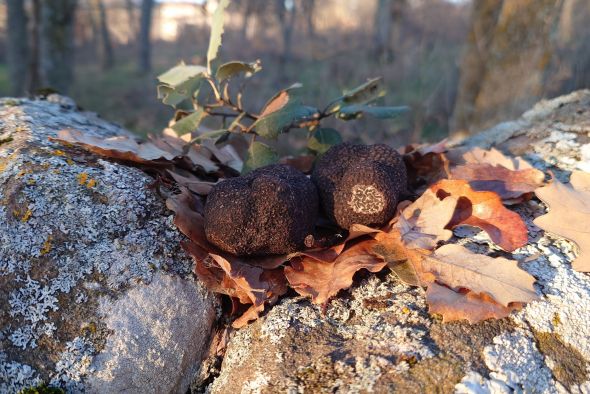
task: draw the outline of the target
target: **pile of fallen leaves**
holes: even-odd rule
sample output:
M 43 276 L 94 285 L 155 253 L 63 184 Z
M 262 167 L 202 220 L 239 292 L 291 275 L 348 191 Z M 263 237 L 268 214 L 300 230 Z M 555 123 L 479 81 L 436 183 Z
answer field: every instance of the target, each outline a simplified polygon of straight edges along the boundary
M 535 194 L 550 208 L 550 212 L 536 219 L 534 223 L 543 229 L 573 241 L 581 251 L 573 266 L 574 270 L 590 272 L 590 237 L 590 173 L 573 172 L 569 186 L 554 179 L 546 186 L 545 175 L 520 158 L 510 158 L 495 150 L 454 148 L 447 149 L 444 142 L 429 146 L 409 146 L 401 150 L 407 166 L 411 190 L 417 199 L 399 203 L 396 216 L 382 229 L 353 225 L 342 241 L 329 247 L 319 247 L 288 255 L 259 258 L 241 258 L 221 251 L 207 241 L 203 226 L 203 202 L 212 185 L 223 178 L 238 175 L 243 163 L 230 143 L 219 149 L 215 144 L 187 145 L 186 141 L 171 134 L 155 137 L 140 145 L 129 137 L 98 139 L 73 130 L 63 130 L 55 140 L 105 156 L 139 165 L 156 172 L 158 182 L 178 192 L 167 195 L 167 207 L 175 212 L 174 223 L 187 238 L 181 245 L 195 260 L 195 273 L 211 291 L 230 296 L 234 327 L 240 327 L 255 319 L 290 289 L 325 307 L 330 299 L 353 284 L 354 274 L 363 269 L 374 272 L 389 268 L 405 283 L 425 288 L 430 313 L 442 315 L 444 321 L 465 319 L 472 323 L 486 319 L 503 317 L 537 297 L 534 287 L 535 278 L 520 268 L 516 260 L 479 254 L 462 245 L 450 243 L 455 228 L 464 225 L 476 227 L 486 232 L 492 242 L 505 252 L 511 252 L 527 244 L 528 229 L 520 216 L 506 207 L 527 201 Z M 284 160 L 297 166 L 309 170 L 311 162 L 309 156 Z

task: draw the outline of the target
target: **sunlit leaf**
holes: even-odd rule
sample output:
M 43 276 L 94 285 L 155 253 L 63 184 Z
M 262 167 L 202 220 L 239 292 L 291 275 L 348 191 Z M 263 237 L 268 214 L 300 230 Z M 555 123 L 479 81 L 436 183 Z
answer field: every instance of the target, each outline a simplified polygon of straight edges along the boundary
M 162 74 L 157 77 L 159 82 L 168 86 L 174 88 L 184 83 L 188 80 L 196 77 L 206 72 L 206 68 L 202 66 L 198 65 L 187 65 L 181 62 L 181 63 Z
M 224 18 L 225 10 L 229 4 L 229 0 L 220 0 L 217 8 L 213 16 L 211 30 L 210 40 L 207 55 L 207 64 L 209 73 L 212 74 L 212 71 L 215 67 L 214 63 L 217 63 L 218 53 L 222 43 L 222 36 L 224 32 Z
M 183 118 L 177 122 L 171 127 L 179 136 L 193 132 L 197 129 L 201 122 L 207 114 L 205 112 L 201 107 L 191 114 Z
M 353 104 L 368 104 L 385 95 L 382 78 L 374 78 L 351 90 L 345 91 L 342 96 L 334 100 L 328 109 L 328 112 L 337 112 L 341 107 Z
M 340 134 L 337 130 L 330 128 L 318 128 L 308 140 L 307 143 L 308 148 L 312 150 L 321 154 L 325 153 L 331 146 L 338 144 L 342 142 L 342 138 Z
M 261 70 L 260 62 L 247 63 L 245 62 L 233 61 L 221 65 L 217 70 L 215 77 L 220 82 L 230 78 L 238 74 L 242 73 L 249 74 L 253 74 Z
M 242 173 L 245 174 L 257 168 L 277 162 L 279 158 L 278 155 L 273 148 L 265 144 L 260 142 L 254 141 L 250 146 L 248 150 Z

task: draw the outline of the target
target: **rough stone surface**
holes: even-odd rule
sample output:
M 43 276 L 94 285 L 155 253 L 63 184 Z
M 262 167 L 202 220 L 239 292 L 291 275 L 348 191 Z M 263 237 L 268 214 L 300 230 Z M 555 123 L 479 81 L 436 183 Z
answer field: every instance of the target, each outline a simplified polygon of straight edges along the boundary
M 205 232 L 208 240 L 223 250 L 236 255 L 258 255 L 281 254 L 302 250 L 305 246 L 305 237 L 313 236 L 315 224 L 318 215 L 319 203 L 317 188 L 303 173 L 287 165 L 269 165 L 255 170 L 244 176 L 226 179 L 216 184 L 208 195 L 205 207 Z
M 166 210 L 162 199 L 149 189 L 151 179 L 138 169 L 103 160 L 79 150 L 49 142 L 48 138 L 63 128 L 73 128 L 98 136 L 111 136 L 128 133 L 116 125 L 100 120 L 96 115 L 77 111 L 72 100 L 59 96 L 51 96 L 46 100 L 0 99 L 0 393 L 11 393 L 43 383 L 64 388 L 67 392 L 102 391 L 106 388 L 160 392 L 184 392 L 198 367 L 215 315 L 215 300 L 192 277 L 190 260 L 179 247 L 181 236 L 173 226 L 171 213 Z
M 254 392 L 265 393 L 285 392 L 296 393 L 320 392 L 481 393 L 590 393 L 590 276 L 572 271 L 571 262 L 575 255 L 574 246 L 568 241 L 551 237 L 533 225 L 532 220 L 545 212 L 546 207 L 535 199 L 513 208 L 527 221 L 530 242 L 510 255 L 493 246 L 484 232 L 457 230 L 453 241 L 462 244 L 479 253 L 500 254 L 519 260 L 521 267 L 537 278 L 539 299 L 505 319 L 488 321 L 473 325 L 462 322 L 444 324 L 427 314 L 423 290 L 404 285 L 392 274 L 366 275 L 353 290 L 343 292 L 329 304 L 326 313 L 303 298 L 285 298 L 259 321 L 232 334 L 219 375 L 202 390 L 214 393 Z M 499 148 L 510 153 L 523 156 L 536 167 L 546 172 L 552 171 L 561 181 L 567 181 L 571 170 L 590 168 L 590 91 L 580 91 L 553 100 L 541 102 L 517 120 L 499 125 L 465 142 L 466 145 Z
M 317 161 L 312 175 L 312 179 L 318 188 L 322 205 L 327 216 L 342 228 L 347 229 L 353 224 L 376 225 L 382 225 L 392 218 L 401 195 L 406 191 L 407 183 L 406 169 L 400 154 L 392 148 L 384 144 L 368 145 L 356 145 L 349 143 L 342 143 L 332 147 Z

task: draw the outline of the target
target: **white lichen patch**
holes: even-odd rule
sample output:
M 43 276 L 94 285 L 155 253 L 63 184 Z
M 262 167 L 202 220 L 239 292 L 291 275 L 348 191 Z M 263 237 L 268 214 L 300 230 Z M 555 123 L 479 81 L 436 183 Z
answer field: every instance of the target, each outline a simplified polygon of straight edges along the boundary
M 270 377 L 267 375 L 259 371 L 257 371 L 253 379 L 244 383 L 242 387 L 241 394 L 258 394 L 262 393 L 262 390 L 267 387 L 270 381 Z
M 520 392 L 555 393 L 557 392 L 556 384 L 552 377 L 551 370 L 544 364 L 544 360 L 542 354 L 538 350 L 532 338 L 523 331 L 517 331 L 512 333 L 507 333 L 497 336 L 494 340 L 493 345 L 487 346 L 483 351 L 485 363 L 491 371 L 490 376 L 494 379 L 501 381 L 514 390 Z
M 18 392 L 27 387 L 35 387 L 42 383 L 42 379 L 38 375 L 29 365 L 24 365 L 13 361 L 11 362 L 7 361 L 7 357 L 5 353 L 0 352 L 0 393 L 13 393 Z

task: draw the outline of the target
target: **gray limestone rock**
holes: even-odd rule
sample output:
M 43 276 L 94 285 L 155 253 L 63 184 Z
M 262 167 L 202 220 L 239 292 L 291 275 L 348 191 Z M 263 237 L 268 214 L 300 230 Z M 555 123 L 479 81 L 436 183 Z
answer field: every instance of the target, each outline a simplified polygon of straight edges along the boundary
M 71 99 L 53 95 L 46 100 L 0 99 L 0 392 L 12 393 L 44 383 L 63 388 L 68 392 L 185 392 L 205 353 L 216 312 L 216 301 L 192 276 L 192 263 L 179 246 L 181 236 L 172 223 L 172 217 L 161 199 L 149 187 L 152 179 L 140 170 L 105 160 L 77 149 L 52 143 L 47 139 L 63 128 L 74 128 L 96 136 L 112 136 L 128 132 L 89 113 L 79 112 Z
M 403 393 L 439 392 L 476 393 L 585 393 L 590 391 L 590 276 L 572 270 L 571 262 L 575 254 L 573 245 L 564 239 L 550 237 L 531 223 L 534 218 L 545 213 L 546 207 L 535 199 L 513 208 L 523 217 L 529 228 L 529 244 L 515 251 L 511 257 L 523 262 L 520 266 L 536 277 L 539 299 L 505 319 L 488 321 L 473 325 L 461 322 L 444 324 L 428 315 L 423 289 L 406 286 L 392 274 L 369 275 L 348 292 L 343 292 L 329 304 L 326 313 L 303 298 L 285 298 L 260 320 L 249 326 L 233 333 L 219 372 L 212 382 L 197 388 L 212 393 L 322 393 L 398 392 Z M 580 91 L 555 99 L 541 102 L 517 120 L 504 123 L 460 143 L 467 146 L 496 147 L 508 153 L 521 155 L 536 167 L 546 172 L 551 171 L 564 182 L 572 169 L 590 170 L 590 91 Z M 453 241 L 484 254 L 502 253 L 483 232 L 457 230 Z

